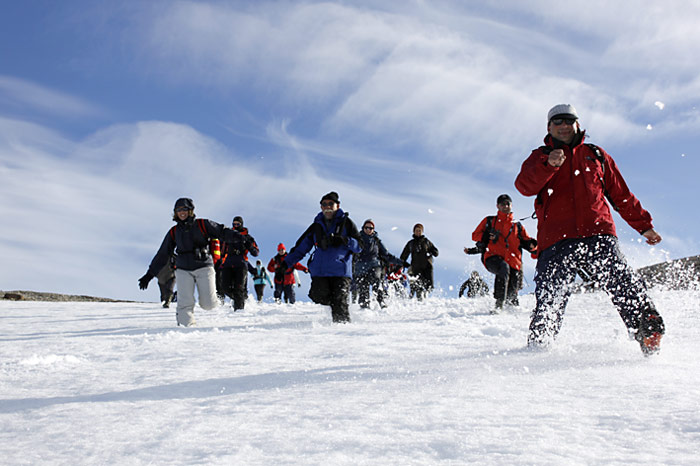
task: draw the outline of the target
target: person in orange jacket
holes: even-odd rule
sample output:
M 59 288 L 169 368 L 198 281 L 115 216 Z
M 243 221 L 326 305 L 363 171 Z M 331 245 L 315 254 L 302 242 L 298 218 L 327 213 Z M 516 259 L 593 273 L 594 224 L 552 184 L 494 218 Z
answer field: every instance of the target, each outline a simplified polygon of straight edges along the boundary
M 278 254 L 271 259 L 268 265 L 268 270 L 274 274 L 274 298 L 276 302 L 280 302 L 283 294 L 285 303 L 294 304 L 296 300 L 294 286 L 295 282 L 294 273 L 294 269 L 308 273 L 308 268 L 297 262 L 293 266 L 285 267 L 280 267 L 281 262 L 288 256 L 284 243 L 280 243 L 277 248 Z
M 512 198 L 507 194 L 503 194 L 497 197 L 497 215 L 484 218 L 472 234 L 472 239 L 477 242 L 477 248 L 464 248 L 465 254 L 482 253 L 482 261 L 487 270 L 495 275 L 494 291 L 495 305 L 495 312 L 503 308 L 504 302 L 509 305 L 519 306 L 518 292 L 522 286 L 522 248 L 532 252 L 536 251 L 537 241 L 529 236 L 523 226 L 518 222 L 513 220 L 512 207 Z

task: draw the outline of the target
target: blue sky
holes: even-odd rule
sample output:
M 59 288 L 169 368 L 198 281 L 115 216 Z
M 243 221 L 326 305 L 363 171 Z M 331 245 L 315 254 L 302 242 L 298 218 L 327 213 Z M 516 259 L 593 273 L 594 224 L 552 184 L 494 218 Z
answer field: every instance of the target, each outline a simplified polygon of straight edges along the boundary
M 694 201 L 698 196 L 700 120 L 699 104 L 700 5 L 693 1 L 587 2 L 585 6 L 546 1 L 450 2 L 398 2 L 72 1 L 2 1 L 0 12 L 0 191 L 6 213 L 0 235 L 0 287 L 98 295 L 117 298 L 157 300 L 156 285 L 141 293 L 136 285 L 170 225 L 173 202 L 180 196 L 193 197 L 198 216 L 229 224 L 233 216 L 242 214 L 267 263 L 280 241 L 291 245 L 316 215 L 321 194 L 339 191 L 342 206 L 358 224 L 371 216 L 389 250 L 398 255 L 419 221 L 441 252 L 436 261 L 436 279 L 448 294 L 473 269 L 484 271 L 476 258 L 462 253 L 480 219 L 495 212 L 495 198 L 502 193 L 512 194 L 516 217 L 530 216 L 533 200 L 519 196 L 512 184 L 522 162 L 546 134 L 546 113 L 555 103 L 573 103 L 591 139 L 614 156 L 632 190 L 651 213 L 664 242 L 653 248 L 641 243 L 637 234 L 616 216 L 623 249 L 634 266 L 698 254 L 700 225 Z M 525 258 L 526 280 L 531 281 L 534 261 Z M 526 230 L 535 235 L 535 220 L 525 220 Z

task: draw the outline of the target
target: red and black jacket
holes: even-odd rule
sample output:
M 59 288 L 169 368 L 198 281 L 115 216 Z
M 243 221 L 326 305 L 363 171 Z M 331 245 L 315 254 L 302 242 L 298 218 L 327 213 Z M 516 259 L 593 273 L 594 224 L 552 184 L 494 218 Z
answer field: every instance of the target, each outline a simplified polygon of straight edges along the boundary
M 535 209 L 538 222 L 538 250 L 543 251 L 563 239 L 584 238 L 596 235 L 617 235 L 606 194 L 624 220 L 640 234 L 652 228 L 652 217 L 642 206 L 640 202 L 629 190 L 614 160 L 603 150 L 598 148 L 601 160 L 592 145 L 584 144 L 585 133 L 581 133 L 580 140 L 571 146 L 562 145 L 566 158 L 561 167 L 554 167 L 548 164 L 549 153 L 554 149 L 554 140 L 549 134 L 545 139 L 545 146 L 535 149 L 524 162 L 515 181 L 515 186 L 524 196 L 536 196 Z

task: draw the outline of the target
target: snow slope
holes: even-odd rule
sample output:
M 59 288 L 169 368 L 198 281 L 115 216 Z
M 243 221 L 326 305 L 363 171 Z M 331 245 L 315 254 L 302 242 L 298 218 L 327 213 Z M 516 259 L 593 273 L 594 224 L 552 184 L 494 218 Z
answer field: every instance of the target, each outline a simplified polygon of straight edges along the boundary
M 328 308 L 303 302 L 294 306 L 250 303 L 243 312 L 233 313 L 227 305 L 211 312 L 197 308 L 198 328 L 175 328 L 174 310 L 161 309 L 157 304 L 0 302 L 0 462 L 7 464 L 315 464 L 322 465 L 411 464 L 699 464 L 700 456 L 699 291 L 654 291 L 652 295 L 668 326 L 660 355 L 646 359 L 627 333 L 605 294 L 574 295 L 560 336 L 553 349 L 542 353 L 524 348 L 533 296 L 521 296 L 522 308 L 496 316 L 487 314 L 493 300 L 430 298 L 426 303 L 394 303 L 388 310 L 351 308 L 352 325 L 332 325 Z

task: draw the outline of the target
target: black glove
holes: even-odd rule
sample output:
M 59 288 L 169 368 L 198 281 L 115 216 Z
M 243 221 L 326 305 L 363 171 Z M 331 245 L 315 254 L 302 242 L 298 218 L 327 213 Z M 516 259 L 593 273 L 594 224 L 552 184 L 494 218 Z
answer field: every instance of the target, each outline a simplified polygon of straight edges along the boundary
M 331 246 L 336 247 L 342 246 L 348 244 L 348 240 L 347 237 L 344 237 L 340 235 L 336 235 L 334 234 L 330 236 L 330 242 Z
M 531 252 L 535 250 L 537 247 L 537 240 L 535 239 L 532 239 L 521 242 L 525 249 Z
M 471 247 L 473 248 L 469 248 L 466 250 L 467 254 L 480 254 L 481 252 L 479 248 L 477 247 Z
M 149 283 L 154 277 L 154 275 L 153 275 L 148 272 L 138 280 L 140 289 L 143 290 L 147 289 Z

